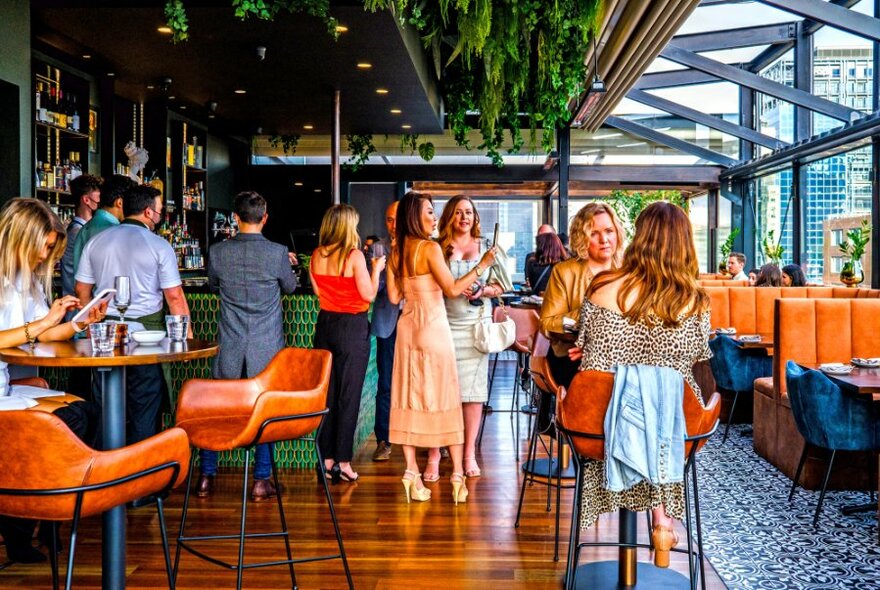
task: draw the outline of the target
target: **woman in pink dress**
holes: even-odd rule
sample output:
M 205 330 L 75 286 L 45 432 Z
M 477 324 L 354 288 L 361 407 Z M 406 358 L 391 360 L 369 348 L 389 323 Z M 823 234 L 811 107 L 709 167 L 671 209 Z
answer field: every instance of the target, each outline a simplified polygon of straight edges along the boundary
M 406 470 L 402 479 L 407 502 L 413 498 L 421 502 L 430 499 L 431 491 L 424 487 L 416 458 L 416 447 L 449 447 L 453 465 L 451 480 L 454 503 L 464 502 L 468 494 L 463 469 L 464 428 L 453 341 L 446 314 L 443 296 L 457 297 L 469 287 L 495 262 L 494 248 L 489 248 L 474 268 L 457 280 L 453 278 L 439 245 L 429 239 L 437 225 L 431 198 L 427 195 L 410 192 L 401 201 L 397 211 L 396 246 L 387 270 L 388 299 L 393 303 L 405 301 L 398 324 L 392 382 L 389 442 L 402 445 L 406 463 Z

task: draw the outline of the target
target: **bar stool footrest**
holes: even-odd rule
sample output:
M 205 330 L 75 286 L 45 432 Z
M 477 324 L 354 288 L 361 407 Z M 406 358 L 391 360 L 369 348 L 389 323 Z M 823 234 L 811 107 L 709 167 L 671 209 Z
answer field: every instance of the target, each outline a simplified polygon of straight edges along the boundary
M 189 537 L 178 540 L 178 545 L 194 556 L 229 570 L 239 570 L 238 565 L 227 562 L 211 556 L 199 550 L 192 547 L 185 542 L 188 540 L 217 540 L 238 539 L 240 535 L 223 535 L 221 536 Z M 334 554 L 330 555 L 323 555 L 299 558 L 288 560 L 280 560 L 247 564 L 241 566 L 242 570 L 284 565 L 305 563 L 335 559 L 339 559 L 343 556 L 340 554 Z M 245 538 L 260 538 L 284 536 L 287 534 L 281 531 L 280 533 L 254 533 L 245 535 Z
M 585 564 L 577 568 L 575 588 L 581 590 L 618 590 L 624 586 L 619 585 L 618 571 L 620 566 L 618 561 L 605 561 Z M 638 562 L 637 567 L 637 584 L 626 588 L 636 588 L 673 590 L 690 588 L 690 583 L 687 577 L 669 568 L 658 568 L 647 562 Z

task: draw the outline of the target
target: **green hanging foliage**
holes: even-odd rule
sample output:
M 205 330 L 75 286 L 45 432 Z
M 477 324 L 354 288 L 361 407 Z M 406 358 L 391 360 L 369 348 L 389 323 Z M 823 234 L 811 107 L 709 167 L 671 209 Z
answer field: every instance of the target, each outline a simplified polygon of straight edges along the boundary
M 400 141 L 400 149 L 401 153 L 404 153 L 408 150 L 411 155 L 415 153 L 418 148 L 418 144 L 419 134 L 402 134 Z
M 688 213 L 690 201 L 677 190 L 634 191 L 613 190 L 607 199 L 608 203 L 612 206 L 620 219 L 626 233 L 627 242 L 631 241 L 635 231 L 635 223 L 640 213 L 651 203 L 657 201 L 665 201 L 681 207 Z
M 299 134 L 292 134 L 290 135 L 274 135 L 269 138 L 269 142 L 272 147 L 277 149 L 280 145 L 282 148 L 285 155 L 294 155 L 296 151 L 301 135 Z
M 337 25 L 337 20 L 329 14 L 330 0 L 231 0 L 231 5 L 234 11 L 235 16 L 243 20 L 252 17 L 270 21 L 280 12 L 284 10 L 290 13 L 305 14 L 319 18 L 325 23 L 328 33 L 335 38 L 338 36 Z M 176 43 L 187 40 L 189 36 L 188 21 L 183 0 L 166 0 L 165 11 L 166 24 L 172 31 L 172 41 Z
M 536 128 L 543 128 L 541 147 L 548 153 L 553 147 L 555 130 L 568 125 L 571 117 L 569 105 L 582 91 L 586 73 L 584 61 L 590 42 L 601 24 L 604 5 L 603 0 L 440 0 L 434 3 L 423 0 L 364 0 L 368 10 L 391 9 L 403 24 L 413 25 L 420 33 L 425 46 L 433 52 L 446 108 L 449 125 L 458 144 L 470 149 L 466 134 L 471 130 L 468 117 L 471 113 L 479 113 L 478 125 L 484 142 L 476 148 L 484 151 L 498 167 L 503 165 L 501 150 L 504 140 L 504 130 L 508 128 L 512 145 L 507 153 L 517 153 L 524 144 L 520 124 L 521 118 L 528 121 L 531 149 L 536 147 Z
M 346 138 L 351 156 L 345 165 L 354 173 L 369 160 L 369 156 L 377 151 L 373 143 L 373 138 L 372 134 L 347 134 Z
M 433 143 L 429 142 L 424 142 L 418 146 L 418 151 L 420 155 L 424 161 L 431 161 L 435 154 L 435 147 Z

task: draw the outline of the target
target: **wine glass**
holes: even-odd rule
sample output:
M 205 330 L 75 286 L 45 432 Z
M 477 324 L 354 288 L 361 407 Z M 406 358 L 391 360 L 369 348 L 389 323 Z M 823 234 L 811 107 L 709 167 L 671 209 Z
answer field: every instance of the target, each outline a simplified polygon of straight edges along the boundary
M 372 245 L 372 255 L 371 253 L 372 258 L 379 258 L 386 255 L 386 248 L 381 242 L 377 242 Z
M 114 304 L 120 314 L 120 322 L 124 323 L 125 320 L 124 316 L 130 304 L 130 278 L 127 276 L 115 276 L 114 287 L 116 291 L 114 297 Z

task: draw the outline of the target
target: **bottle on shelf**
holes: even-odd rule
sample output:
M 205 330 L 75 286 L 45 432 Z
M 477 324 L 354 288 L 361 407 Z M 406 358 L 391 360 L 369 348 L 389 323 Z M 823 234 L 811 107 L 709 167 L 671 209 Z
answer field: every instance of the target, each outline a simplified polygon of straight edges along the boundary
M 56 125 L 63 128 L 67 128 L 67 108 L 64 101 L 63 95 L 63 91 L 59 88 L 57 91 L 57 102 L 58 104 L 56 114 Z
M 80 132 L 80 117 L 78 111 L 76 99 L 76 95 L 71 95 L 71 127 L 73 131 Z

